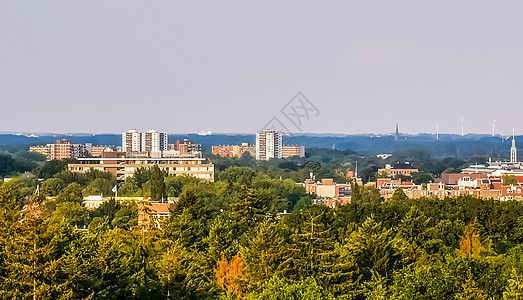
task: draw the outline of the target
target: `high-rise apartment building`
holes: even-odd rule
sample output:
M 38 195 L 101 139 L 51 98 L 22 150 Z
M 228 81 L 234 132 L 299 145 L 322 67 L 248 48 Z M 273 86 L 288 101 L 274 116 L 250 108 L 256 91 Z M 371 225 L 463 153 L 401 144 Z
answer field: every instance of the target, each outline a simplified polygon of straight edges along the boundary
M 144 133 L 140 133 L 139 131 L 135 130 L 130 130 L 122 134 L 122 151 L 127 152 L 149 152 L 166 151 L 168 147 L 168 133 L 161 133 L 156 130 L 150 130 Z
M 272 158 L 282 158 L 282 133 L 272 130 L 264 130 L 256 134 L 256 160 L 268 160 Z
M 167 133 L 161 133 L 156 130 L 150 130 L 142 134 L 142 145 L 141 152 L 151 152 L 166 151 L 168 148 L 168 137 Z
M 53 143 L 48 145 L 50 148 L 48 160 L 60 160 L 66 158 L 71 158 L 71 142 L 67 140 L 57 140 L 54 145 Z
M 122 134 L 122 151 L 127 152 L 142 152 L 141 147 L 142 149 L 142 136 L 140 132 L 136 130 L 130 130 Z

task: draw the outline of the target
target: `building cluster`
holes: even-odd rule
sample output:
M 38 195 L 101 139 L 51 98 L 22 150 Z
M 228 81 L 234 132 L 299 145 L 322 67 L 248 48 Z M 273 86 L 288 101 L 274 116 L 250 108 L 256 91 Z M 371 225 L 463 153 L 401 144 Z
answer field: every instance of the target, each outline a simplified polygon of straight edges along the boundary
M 303 185 L 307 193 L 314 196 L 314 200 L 315 204 L 324 204 L 334 208 L 337 205 L 343 205 L 351 202 L 351 185 L 347 183 L 343 183 L 339 184 L 334 182 L 333 179 L 324 179 L 323 178 L 321 182 L 317 182 L 312 179 L 307 179 Z
M 471 196 L 483 199 L 491 199 L 504 201 L 507 200 L 523 200 L 523 177 L 518 177 L 517 183 L 513 184 L 505 184 L 503 178 L 492 176 L 470 176 L 467 174 L 455 174 L 459 176 L 457 182 L 451 184 L 441 181 L 440 182 L 417 185 L 409 181 L 396 180 L 390 179 L 377 179 L 377 186 L 380 191 L 380 195 L 386 200 L 392 197 L 396 189 L 401 188 L 408 197 L 413 199 L 425 197 L 432 197 L 442 199 L 447 197 L 466 196 Z
M 168 134 L 160 132 L 157 130 L 150 130 L 146 132 L 140 132 L 136 130 L 130 130 L 122 134 L 122 152 L 136 154 L 148 155 L 152 157 L 178 157 L 195 158 L 202 157 L 201 145 L 187 139 L 179 140 L 174 144 L 169 144 Z
M 250 145 L 247 143 L 243 143 L 240 145 L 228 145 L 212 146 L 212 154 L 224 157 L 240 157 L 247 152 L 258 160 L 264 160 L 286 158 L 297 156 L 300 157 L 305 157 L 305 147 L 296 145 L 283 145 L 283 133 L 272 130 L 263 130 L 256 134 L 256 145 Z
M 188 139 L 185 139 L 181 140 L 177 140 L 175 144 L 168 144 L 168 151 L 177 151 L 179 157 L 201 157 L 202 155 L 202 149 L 201 144 L 197 144 L 192 141 Z
M 38 153 L 44 155 L 48 161 L 66 159 L 70 158 L 91 157 L 100 157 L 104 151 L 114 151 L 118 149 L 113 146 L 97 146 L 90 143 L 82 144 L 72 144 L 70 140 L 63 139 L 59 140 L 52 144 L 33 146 L 30 147 L 30 152 Z
M 433 183 L 417 184 L 407 179 L 420 170 L 407 162 L 388 165 L 378 171 L 378 178 L 375 183 L 370 183 L 378 189 L 381 196 L 386 200 L 390 199 L 398 189 L 402 189 L 406 196 L 413 199 L 422 198 L 434 198 L 443 199 L 447 197 L 468 196 L 484 199 L 492 199 L 501 201 L 514 200 L 523 201 L 523 162 L 518 162 L 517 150 L 514 137 L 513 137 L 509 161 L 490 161 L 485 164 L 476 164 L 464 169 L 459 173 L 444 173 Z M 342 205 L 351 201 L 352 194 L 350 185 L 345 183 L 337 184 L 331 179 L 323 179 L 320 183 L 310 179 L 302 183 L 308 193 L 313 195 L 315 203 L 321 203 L 331 206 Z M 353 171 L 347 171 L 347 177 L 357 177 Z M 362 182 L 357 178 L 353 178 L 360 186 Z
M 490 160 L 485 164 L 478 164 L 472 165 L 455 174 L 443 173 L 440 179 L 435 183 L 417 185 L 412 182 L 399 179 L 381 178 L 377 180 L 377 187 L 380 191 L 381 196 L 388 200 L 391 197 L 396 189 L 401 188 L 409 198 L 433 197 L 442 199 L 446 197 L 465 196 L 472 196 L 483 199 L 506 200 L 523 200 L 523 163 L 518 161 L 516 143 L 513 135 L 509 161 L 494 161 Z M 403 168 L 400 173 L 388 173 L 392 175 L 406 175 L 410 168 Z
M 186 139 L 178 141 L 174 144 L 168 144 L 168 135 L 165 133 L 161 133 L 156 130 L 150 130 L 144 133 L 139 132 L 136 130 L 131 130 L 122 134 L 122 144 L 121 151 L 102 151 L 101 155 L 96 157 L 79 157 L 76 162 L 68 164 L 68 169 L 72 172 L 84 173 L 93 170 L 97 170 L 113 174 L 119 182 L 124 181 L 128 178 L 133 176 L 136 170 L 140 168 L 149 168 L 156 165 L 169 175 L 175 176 L 184 175 L 199 178 L 210 181 L 214 181 L 214 165 L 204 158 L 202 158 L 201 145 L 193 143 L 192 141 Z

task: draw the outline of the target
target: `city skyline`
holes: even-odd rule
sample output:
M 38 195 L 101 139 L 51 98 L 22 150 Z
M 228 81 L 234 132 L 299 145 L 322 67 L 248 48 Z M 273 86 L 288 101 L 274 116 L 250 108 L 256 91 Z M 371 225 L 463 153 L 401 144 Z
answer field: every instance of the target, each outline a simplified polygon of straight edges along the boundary
M 497 132 L 508 136 L 523 107 L 521 84 L 523 77 L 522 40 L 516 38 L 523 22 L 519 15 L 523 2 L 507 1 L 493 5 L 489 2 L 468 0 L 458 3 L 447 1 L 428 3 L 408 1 L 373 3 L 348 3 L 336 1 L 327 5 L 306 1 L 243 3 L 235 1 L 176 3 L 162 0 L 151 6 L 137 1 L 89 4 L 66 1 L 52 1 L 39 4 L 9 1 L 0 4 L 0 41 L 2 57 L 0 61 L 0 98 L 4 115 L 0 123 L 1 131 L 84 132 L 119 132 L 136 127 L 142 130 L 151 127 L 166 132 L 195 132 L 199 129 L 225 133 L 256 132 L 275 116 L 297 92 L 302 91 L 320 112 L 315 120 L 289 130 L 295 132 L 349 134 L 393 132 L 394 123 L 399 123 L 401 133 L 435 132 L 438 121 L 440 133 L 460 134 L 462 117 L 466 132 L 490 133 L 495 119 Z M 116 122 L 109 112 L 124 116 Z

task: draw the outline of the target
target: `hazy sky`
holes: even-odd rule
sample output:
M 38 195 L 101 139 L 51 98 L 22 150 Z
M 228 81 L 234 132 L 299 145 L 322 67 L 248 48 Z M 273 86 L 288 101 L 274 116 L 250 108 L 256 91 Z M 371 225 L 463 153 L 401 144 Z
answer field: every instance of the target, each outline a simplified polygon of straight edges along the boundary
M 402 132 L 434 132 L 439 121 L 441 132 L 459 133 L 463 115 L 467 132 L 492 132 L 492 121 L 496 118 L 498 133 L 509 134 L 513 127 L 523 134 L 523 1 L 418 1 L 309 1 L 299 0 L 255 1 L 197 0 L 175 1 L 70 1 L 22 1 L 0 0 L 0 131 L 62 132 L 119 132 L 133 128 L 144 130 L 151 128 L 177 133 L 195 132 L 199 129 L 233 133 L 257 131 L 274 116 L 283 121 L 280 109 L 300 90 L 319 111 L 319 115 L 302 122 L 301 131 L 317 133 L 391 133 L 397 121 Z

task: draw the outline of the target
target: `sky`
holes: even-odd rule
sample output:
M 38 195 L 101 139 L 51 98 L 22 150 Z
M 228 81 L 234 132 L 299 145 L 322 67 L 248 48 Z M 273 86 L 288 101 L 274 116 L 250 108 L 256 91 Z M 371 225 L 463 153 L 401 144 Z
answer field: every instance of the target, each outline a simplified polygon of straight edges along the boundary
M 334 1 L 279 0 L 249 1 L 242 0 L 140 1 L 129 0 L 53 1 L 20 1 L 0 0 L 0 131 L 68 133 L 72 132 L 117 133 L 131 129 L 147 130 L 152 128 L 171 133 L 192 133 L 201 130 L 223 133 L 254 133 L 275 121 L 291 133 L 391 133 L 398 122 L 401 133 L 435 132 L 438 124 L 440 133 L 460 133 L 462 117 L 466 133 L 490 133 L 495 119 L 496 133 L 511 134 L 513 127 L 523 135 L 521 116 L 523 109 L 523 1 L 462 0 L 458 1 Z M 301 97 L 293 98 L 300 91 Z

